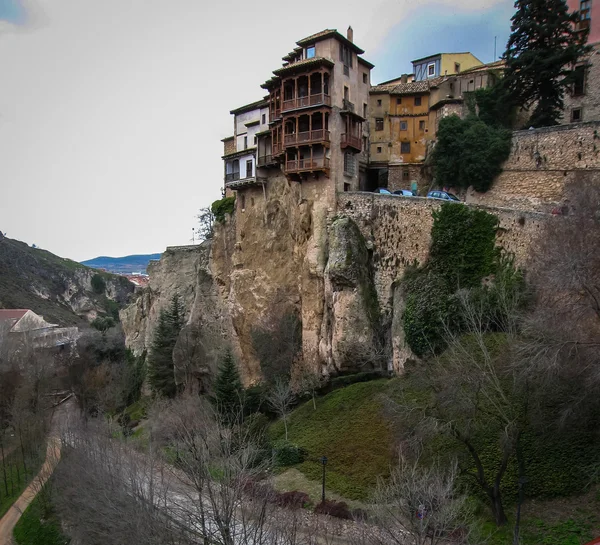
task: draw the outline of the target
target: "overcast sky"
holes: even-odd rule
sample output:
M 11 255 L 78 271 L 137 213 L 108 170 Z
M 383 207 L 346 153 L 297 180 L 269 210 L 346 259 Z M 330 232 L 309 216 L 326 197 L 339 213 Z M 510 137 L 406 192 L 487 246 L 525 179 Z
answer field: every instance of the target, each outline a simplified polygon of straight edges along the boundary
M 498 55 L 502 54 L 509 32 L 513 0 L 312 0 L 298 1 L 186 0 L 0 0 L 0 232 L 32 244 L 79 261 L 97 256 L 160 252 L 167 246 L 189 243 L 198 209 L 219 198 L 223 179 L 221 139 L 233 133 L 231 109 L 262 98 L 264 92 L 260 87 L 299 39 L 328 27 L 344 33 L 350 23 L 354 28 L 354 41 L 366 51 L 364 57 L 374 63 L 373 83 L 411 71 L 410 60 L 442 51 L 471 51 L 485 63 L 494 60 L 494 36 L 498 36 Z

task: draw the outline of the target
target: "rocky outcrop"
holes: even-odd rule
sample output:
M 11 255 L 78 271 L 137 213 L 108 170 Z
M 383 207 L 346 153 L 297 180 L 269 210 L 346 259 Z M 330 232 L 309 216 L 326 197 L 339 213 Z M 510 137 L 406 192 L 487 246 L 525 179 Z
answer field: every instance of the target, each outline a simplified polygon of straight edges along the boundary
M 379 305 L 373 281 L 369 254 L 365 241 L 356 224 L 346 216 L 334 220 L 329 229 L 329 245 L 328 260 L 325 272 L 325 316 L 322 326 L 320 344 L 320 355 L 326 363 L 328 372 L 333 373 L 370 369 L 377 365 L 380 358 L 381 350 Z
M 150 348 L 160 312 L 170 304 L 174 295 L 178 294 L 184 310 L 186 324 L 179 337 L 174 353 L 178 382 L 189 384 L 194 389 L 202 389 L 205 377 L 213 372 L 220 351 L 228 345 L 236 343 L 228 313 L 222 303 L 210 267 L 211 242 L 198 245 L 166 248 L 159 261 L 152 261 L 148 267 L 150 279 L 149 286 L 137 293 L 133 302 L 119 313 L 126 338 L 126 345 L 137 355 L 141 355 Z

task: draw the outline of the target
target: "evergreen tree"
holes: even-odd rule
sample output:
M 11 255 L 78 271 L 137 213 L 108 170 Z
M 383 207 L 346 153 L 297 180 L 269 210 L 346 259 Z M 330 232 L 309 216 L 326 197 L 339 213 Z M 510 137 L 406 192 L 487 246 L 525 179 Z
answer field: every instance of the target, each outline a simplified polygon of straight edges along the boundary
M 566 0 L 516 0 L 515 4 L 516 12 L 512 18 L 511 32 L 504 57 L 506 64 L 504 82 L 510 102 L 514 105 L 528 107 L 533 105 L 534 109 L 529 124 L 536 127 L 556 125 L 562 114 L 564 91 L 575 82 L 574 64 L 590 49 L 585 45 L 586 33 L 576 31 L 576 25 L 579 20 L 579 12 L 569 13 Z
M 230 351 L 228 351 L 222 361 L 219 367 L 214 386 L 214 393 L 213 398 L 217 411 L 226 423 L 230 425 L 234 423 L 239 414 L 242 404 L 243 388 L 236 363 Z
M 162 309 L 160 313 L 158 323 L 152 343 L 148 359 L 148 377 L 151 388 L 154 392 L 167 397 L 174 397 L 176 393 L 176 387 L 174 371 L 173 352 L 178 336 L 183 326 L 184 312 L 178 294 L 174 294 L 169 309 Z

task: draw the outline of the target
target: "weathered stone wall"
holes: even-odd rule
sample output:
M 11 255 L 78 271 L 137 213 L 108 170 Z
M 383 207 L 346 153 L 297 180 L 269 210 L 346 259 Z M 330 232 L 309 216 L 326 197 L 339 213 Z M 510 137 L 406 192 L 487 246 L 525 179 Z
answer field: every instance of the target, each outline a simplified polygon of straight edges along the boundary
M 569 93 L 565 93 L 564 101 L 565 105 L 563 123 L 571 123 L 573 120 L 573 109 L 581 109 L 581 121 L 587 122 L 600 120 L 600 44 L 596 43 L 587 60 L 588 66 L 586 75 L 583 95 L 574 96 Z
M 389 164 L 388 189 L 392 191 L 403 189 L 411 190 L 411 183 L 416 181 L 418 194 L 422 196 L 426 195 L 429 188 L 429 181 L 425 175 L 423 163 L 408 163 L 404 164 Z
M 510 156 L 503 166 L 503 171 L 495 181 L 491 189 L 485 193 L 479 193 L 471 189 L 466 193 L 466 203 L 548 212 L 560 204 L 564 204 L 566 199 L 565 188 L 571 184 L 577 184 L 587 181 L 600 182 L 600 122 L 591 122 L 514 132 Z

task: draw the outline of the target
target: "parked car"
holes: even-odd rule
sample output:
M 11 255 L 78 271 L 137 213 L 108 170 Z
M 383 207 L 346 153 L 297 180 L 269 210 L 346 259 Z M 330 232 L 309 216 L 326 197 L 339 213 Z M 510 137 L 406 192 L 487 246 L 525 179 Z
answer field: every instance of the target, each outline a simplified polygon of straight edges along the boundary
M 435 190 L 431 191 L 427 194 L 427 198 L 444 200 L 449 201 L 461 202 L 459 198 L 452 194 L 445 191 Z
M 379 188 L 374 191 L 376 193 L 389 195 L 393 194 L 387 189 L 383 188 Z
M 410 197 L 415 196 L 412 191 L 404 189 L 399 189 L 401 190 L 397 190 L 393 191 L 393 194 L 396 195 L 402 196 L 406 196 Z

